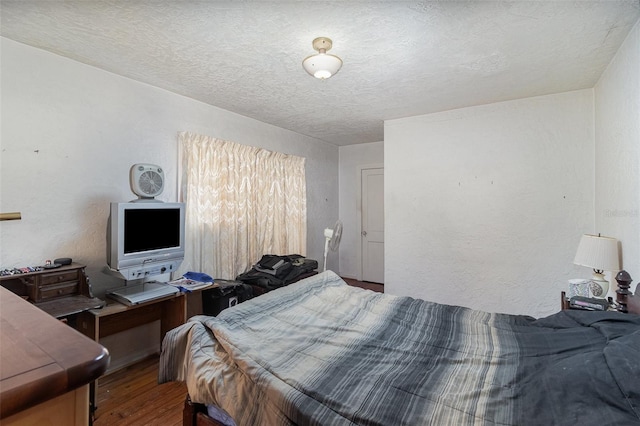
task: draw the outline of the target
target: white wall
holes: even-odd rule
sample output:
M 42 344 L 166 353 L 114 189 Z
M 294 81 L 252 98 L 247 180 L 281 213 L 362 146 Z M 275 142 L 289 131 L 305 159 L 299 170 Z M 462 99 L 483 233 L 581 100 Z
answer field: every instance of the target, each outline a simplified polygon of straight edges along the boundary
M 385 223 L 386 233 L 385 264 L 385 292 L 419 297 L 438 302 L 465 306 L 495 312 L 522 313 L 539 317 L 559 310 L 559 293 L 569 278 L 590 275 L 572 264 L 580 235 L 593 227 L 594 138 L 593 133 L 593 90 L 578 91 L 493 104 L 385 122 Z
M 359 171 L 361 167 L 371 165 L 382 165 L 384 161 L 384 142 L 379 142 L 360 144 L 339 147 L 339 216 L 343 223 L 343 232 L 339 252 L 339 274 L 344 277 L 353 278 L 360 278 L 360 268 L 359 247 L 361 243 L 359 223 L 359 219 L 361 212 L 361 206 L 358 198 L 360 181 Z M 328 261 L 330 267 L 332 263 Z
M 178 131 L 191 131 L 249 145 L 306 157 L 308 192 L 308 257 L 321 260 L 324 244 L 323 229 L 338 218 L 338 147 L 104 71 L 72 60 L 2 38 L 1 85 L 1 187 L 0 212 L 22 212 L 22 220 L 0 222 L 0 268 L 43 264 L 46 259 L 69 257 L 88 266 L 87 270 L 96 294 L 101 296 L 107 288 L 123 285 L 121 281 L 101 272 L 105 264 L 105 235 L 109 203 L 136 198 L 129 188 L 128 176 L 130 165 L 140 162 L 159 163 L 165 170 L 168 184 L 160 200 L 176 201 L 177 135 Z
M 640 20 L 635 26 L 600 79 L 595 88 L 595 227 L 593 231 L 617 238 L 620 242 L 622 260 L 621 265 L 633 278 L 632 290 L 640 280 Z M 612 280 L 614 291 L 616 282 Z

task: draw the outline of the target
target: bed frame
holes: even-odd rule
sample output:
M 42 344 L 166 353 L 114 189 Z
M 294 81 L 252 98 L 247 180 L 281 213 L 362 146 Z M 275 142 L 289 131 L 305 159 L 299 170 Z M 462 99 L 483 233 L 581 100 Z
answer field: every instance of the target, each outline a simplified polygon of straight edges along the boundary
M 225 426 L 223 424 L 208 416 L 206 406 L 202 404 L 192 402 L 189 395 L 187 395 L 184 405 L 183 412 L 183 426 Z

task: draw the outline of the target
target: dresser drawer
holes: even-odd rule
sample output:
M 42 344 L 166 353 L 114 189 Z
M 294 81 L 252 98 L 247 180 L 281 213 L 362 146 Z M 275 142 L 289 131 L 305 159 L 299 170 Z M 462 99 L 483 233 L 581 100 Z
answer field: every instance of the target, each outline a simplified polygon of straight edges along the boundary
M 78 281 L 73 282 L 66 282 L 58 284 L 52 284 L 45 286 L 40 287 L 40 301 L 52 298 L 65 296 L 74 294 L 78 292 Z
M 68 281 L 78 281 L 79 277 L 77 269 L 70 271 L 61 271 L 57 273 L 43 274 L 40 278 L 40 285 L 45 286 L 49 285 L 56 284 Z

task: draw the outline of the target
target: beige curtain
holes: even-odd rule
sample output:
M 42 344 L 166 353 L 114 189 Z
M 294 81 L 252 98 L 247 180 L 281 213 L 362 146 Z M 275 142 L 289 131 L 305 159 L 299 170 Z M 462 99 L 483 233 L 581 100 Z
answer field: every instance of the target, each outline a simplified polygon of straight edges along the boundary
M 306 254 L 306 195 L 305 158 L 279 153 L 182 131 L 179 135 L 180 169 L 179 197 L 186 205 L 186 248 L 185 259 L 179 271 L 183 273 L 187 271 L 205 272 L 215 278 L 232 279 L 251 268 L 264 254 Z

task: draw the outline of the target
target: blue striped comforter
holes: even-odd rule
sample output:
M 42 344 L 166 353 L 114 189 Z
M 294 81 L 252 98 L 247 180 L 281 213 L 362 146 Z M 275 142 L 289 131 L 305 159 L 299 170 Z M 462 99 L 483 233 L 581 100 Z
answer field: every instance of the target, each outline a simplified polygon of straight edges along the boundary
M 528 317 L 490 313 L 409 298 L 375 293 L 346 285 L 338 276 L 329 271 L 264 295 L 223 311 L 218 317 L 196 316 L 184 325 L 168 333 L 163 343 L 159 381 L 185 380 L 192 401 L 217 405 L 227 411 L 238 425 L 565 425 L 640 424 L 640 316 L 567 310 L 539 320 Z

